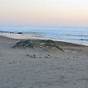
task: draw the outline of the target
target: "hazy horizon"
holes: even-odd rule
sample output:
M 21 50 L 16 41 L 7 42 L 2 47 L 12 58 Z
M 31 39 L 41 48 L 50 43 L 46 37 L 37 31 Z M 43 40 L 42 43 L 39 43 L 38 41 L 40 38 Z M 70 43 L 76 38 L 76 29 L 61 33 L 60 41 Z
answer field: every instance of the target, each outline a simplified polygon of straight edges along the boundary
M 84 27 L 88 25 L 88 1 L 86 0 L 13 0 L 15 1 L 11 0 L 0 0 L 0 26 L 50 26 L 54 27 L 63 26 L 82 26 Z

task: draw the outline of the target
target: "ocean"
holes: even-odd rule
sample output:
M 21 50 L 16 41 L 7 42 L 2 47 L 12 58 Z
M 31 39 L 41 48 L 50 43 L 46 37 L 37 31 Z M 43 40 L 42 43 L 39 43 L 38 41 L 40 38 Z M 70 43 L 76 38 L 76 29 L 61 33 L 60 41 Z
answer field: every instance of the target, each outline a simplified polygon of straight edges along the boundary
M 0 31 L 3 32 L 17 32 L 15 33 L 20 32 L 22 32 L 26 34 L 30 34 L 34 36 L 39 37 L 47 38 L 59 41 L 61 41 L 73 43 L 85 45 L 88 45 L 88 28 L 86 27 L 39 27 L 41 28 L 37 27 L 0 27 Z

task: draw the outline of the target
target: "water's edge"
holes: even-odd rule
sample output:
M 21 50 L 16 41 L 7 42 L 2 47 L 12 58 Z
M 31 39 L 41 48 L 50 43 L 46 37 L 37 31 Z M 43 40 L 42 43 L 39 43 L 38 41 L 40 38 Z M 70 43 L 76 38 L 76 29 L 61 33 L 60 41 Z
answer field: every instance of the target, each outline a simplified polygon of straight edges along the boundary
M 65 42 L 78 44 L 83 45 L 87 45 L 88 47 L 88 29 L 86 28 L 87 29 L 83 28 L 65 28 L 61 27 L 57 28 L 37 28 L 23 27 L 0 27 L 0 35 L 3 35 L 7 37 L 18 38 L 31 38 L 46 39 L 51 39 L 57 41 L 61 41 Z M 23 34 L 19 34 L 19 32 L 21 33 Z

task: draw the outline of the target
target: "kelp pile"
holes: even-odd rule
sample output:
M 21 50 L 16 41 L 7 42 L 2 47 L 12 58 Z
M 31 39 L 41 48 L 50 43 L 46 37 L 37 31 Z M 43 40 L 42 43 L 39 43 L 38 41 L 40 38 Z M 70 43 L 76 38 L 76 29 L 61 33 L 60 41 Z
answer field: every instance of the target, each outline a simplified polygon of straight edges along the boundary
M 55 41 L 51 40 L 21 40 L 17 42 L 13 47 L 13 48 L 20 47 L 26 48 L 29 47 L 30 48 L 39 47 L 43 48 L 41 47 L 46 47 L 50 48 L 54 47 L 62 51 L 64 51 Z

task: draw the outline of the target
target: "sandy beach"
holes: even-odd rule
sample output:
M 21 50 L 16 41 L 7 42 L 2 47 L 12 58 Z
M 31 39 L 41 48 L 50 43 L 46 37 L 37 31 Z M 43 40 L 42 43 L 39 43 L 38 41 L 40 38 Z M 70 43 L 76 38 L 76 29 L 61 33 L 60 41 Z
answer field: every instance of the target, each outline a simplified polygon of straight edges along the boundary
M 32 48 L 12 48 L 13 45 L 18 41 L 19 41 L 18 39 L 14 39 L 0 36 L 0 88 L 88 88 L 88 48 L 87 46 L 77 45 L 61 42 L 58 42 L 58 43 L 64 50 L 64 52 L 61 51 L 55 48 L 50 49 L 48 48 L 42 48 L 38 47 Z

